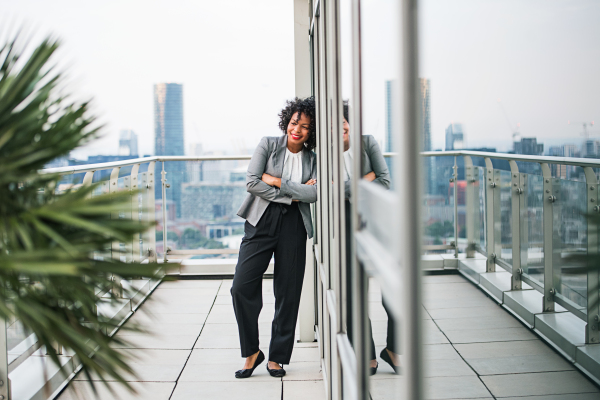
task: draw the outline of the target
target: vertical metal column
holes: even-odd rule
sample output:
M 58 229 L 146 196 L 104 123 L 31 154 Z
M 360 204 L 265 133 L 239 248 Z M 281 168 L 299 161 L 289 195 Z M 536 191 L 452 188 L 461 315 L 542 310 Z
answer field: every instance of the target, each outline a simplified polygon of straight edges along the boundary
M 311 58 L 310 43 L 307 33 L 309 33 L 311 11 L 309 2 L 305 0 L 294 0 L 294 49 L 295 71 L 295 96 L 304 98 L 311 95 Z M 307 240 L 307 252 L 305 273 L 303 289 L 300 303 L 299 320 L 300 342 L 314 342 L 314 336 L 314 269 L 313 240 Z
M 394 140 L 398 143 L 399 157 L 394 161 L 398 187 L 400 219 L 403 223 L 401 231 L 402 250 L 401 259 L 401 276 L 403 299 L 400 327 L 400 341 L 405 363 L 402 368 L 404 377 L 403 394 L 405 399 L 420 400 L 424 398 L 423 375 L 422 323 L 421 278 L 421 236 L 422 225 L 421 216 L 421 185 L 422 181 L 420 173 L 422 161 L 419 153 L 421 145 L 419 131 L 421 109 L 419 105 L 420 88 L 419 84 L 418 51 L 418 0 L 402 0 L 400 14 L 401 64 L 399 74 L 402 80 L 402 96 L 399 120 L 402 124 Z
M 465 216 L 466 228 L 467 248 L 466 255 L 468 259 L 474 257 L 476 226 L 475 227 L 476 216 L 479 212 L 479 203 L 475 201 L 475 178 L 474 173 L 476 169 L 473 165 L 472 160 L 470 156 L 463 156 L 464 162 L 466 183 L 465 204 Z
M 600 318 L 599 299 L 599 274 L 598 267 L 587 271 L 587 319 L 585 339 L 587 344 L 600 342 L 600 332 L 598 323 Z M 591 167 L 584 167 L 584 171 L 586 179 L 587 193 L 587 214 L 591 214 L 598 209 L 598 182 L 595 173 Z M 598 253 L 598 228 L 595 224 L 587 221 L 587 254 L 595 257 Z
M 521 262 L 521 253 L 520 249 L 521 245 L 520 232 L 520 200 L 522 189 L 520 186 L 520 177 L 517 164 L 514 160 L 510 160 L 509 162 L 511 170 L 511 199 L 512 241 L 512 267 L 511 290 L 521 290 L 522 286 L 521 273 L 522 275 Z
M 6 320 L 0 318 L 0 400 L 11 400 L 10 385 L 8 364 L 7 343 L 7 326 L 8 324 Z
M 352 176 L 357 178 L 351 180 L 351 192 L 354 198 L 350 200 L 351 206 L 352 243 L 351 250 L 351 285 L 352 295 L 354 352 L 356 359 L 356 379 L 355 386 L 358 399 L 370 399 L 369 384 L 369 350 L 367 346 L 368 324 L 368 277 L 356 256 L 356 245 L 354 241 L 354 233 L 362 229 L 358 208 L 358 185 L 362 170 L 362 63 L 361 24 L 361 0 L 352 0 L 352 55 L 352 97 L 353 105 L 349 114 L 351 130 L 351 147 L 353 163 L 352 168 Z
M 540 163 L 543 179 L 543 241 L 544 263 L 544 285 L 543 308 L 544 312 L 551 312 L 555 311 L 555 306 L 554 297 L 556 292 L 555 279 L 555 273 L 553 269 L 553 208 L 554 198 L 551 171 L 548 163 Z
M 500 190 L 500 187 L 496 188 L 497 184 L 494 175 L 494 170 L 491 159 L 486 157 L 485 159 L 486 169 L 485 185 L 486 209 L 486 248 L 487 255 L 486 272 L 495 272 L 495 240 L 494 217 L 494 208 L 495 192 Z

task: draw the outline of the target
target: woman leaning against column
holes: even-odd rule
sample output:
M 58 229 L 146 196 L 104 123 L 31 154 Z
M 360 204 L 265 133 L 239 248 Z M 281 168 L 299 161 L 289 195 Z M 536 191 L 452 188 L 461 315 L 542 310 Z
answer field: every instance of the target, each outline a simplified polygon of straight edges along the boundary
M 279 126 L 284 134 L 279 137 L 263 137 L 252 156 L 247 173 L 247 187 L 248 195 L 238 212 L 239 216 L 245 219 L 245 234 L 241 245 L 231 291 L 239 332 L 242 357 L 247 358 L 244 367 L 235 373 L 236 378 L 247 378 L 251 376 L 255 368 L 266 359 L 259 347 L 258 317 L 262 308 L 262 278 L 274 254 L 274 276 L 275 313 L 273 321 L 267 369 L 272 376 L 281 377 L 286 374 L 282 364 L 289 364 L 294 342 L 295 331 L 305 267 L 306 249 L 306 237 L 312 237 L 313 231 L 309 204 L 317 201 L 316 170 L 316 155 L 312 152 L 316 144 L 314 98 L 301 99 L 295 98 L 281 112 Z

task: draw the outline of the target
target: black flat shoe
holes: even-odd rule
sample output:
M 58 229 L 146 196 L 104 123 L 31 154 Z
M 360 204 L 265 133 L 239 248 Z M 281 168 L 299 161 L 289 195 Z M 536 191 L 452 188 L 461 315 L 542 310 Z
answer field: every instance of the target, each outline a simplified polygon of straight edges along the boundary
M 399 372 L 400 367 L 399 366 L 395 366 L 391 358 L 388 353 L 386 348 L 385 348 L 381 351 L 380 355 L 381 359 L 388 363 L 393 369 L 394 370 L 397 375 Z
M 369 375 L 372 376 L 376 374 L 378 367 L 378 362 L 376 367 L 370 367 L 370 371 Z
M 259 364 L 260 365 L 265 359 L 265 357 L 263 352 L 259 350 L 259 353 L 253 367 L 250 369 L 245 369 L 239 370 L 235 372 L 235 377 L 239 379 L 248 378 L 252 375 L 253 372 Z
M 272 377 L 282 377 L 286 375 L 286 371 L 284 370 L 282 364 L 281 367 L 283 368 L 279 369 L 269 369 L 268 364 L 267 362 L 267 367 L 266 365 L 267 370 Z

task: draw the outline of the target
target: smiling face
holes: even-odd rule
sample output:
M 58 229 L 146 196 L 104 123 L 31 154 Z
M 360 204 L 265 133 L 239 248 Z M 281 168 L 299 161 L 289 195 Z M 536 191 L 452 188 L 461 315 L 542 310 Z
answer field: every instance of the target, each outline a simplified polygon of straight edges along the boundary
M 346 119 L 344 117 L 343 126 L 343 138 L 344 148 L 344 152 L 348 150 L 350 146 L 350 142 L 349 131 L 350 130 L 349 125 Z
M 290 151 L 296 150 L 296 152 L 301 150 L 305 142 L 309 139 L 310 135 L 310 128 L 311 118 L 303 114 L 296 112 L 291 118 L 287 128 L 288 142 L 288 148 L 290 148 Z

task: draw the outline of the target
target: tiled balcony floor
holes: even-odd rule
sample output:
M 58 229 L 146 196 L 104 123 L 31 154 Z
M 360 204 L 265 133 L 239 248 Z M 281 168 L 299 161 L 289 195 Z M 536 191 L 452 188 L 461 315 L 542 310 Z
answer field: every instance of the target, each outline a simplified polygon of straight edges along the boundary
M 135 359 L 133 366 L 139 378 L 130 377 L 138 394 L 131 394 L 118 383 L 110 383 L 110 389 L 97 381 L 98 399 L 190 400 L 233 399 L 289 400 L 302 399 L 325 400 L 325 388 L 320 370 L 318 343 L 295 344 L 291 365 L 286 366 L 287 374 L 283 379 L 270 377 L 264 363 L 254 371 L 252 378 L 243 380 L 234 378 L 234 372 L 242 367 L 244 361 L 240 355 L 238 333 L 230 294 L 231 280 L 186 280 L 172 282 L 163 282 L 134 316 L 127 323 L 139 323 L 154 334 L 148 335 L 117 333 L 129 340 L 132 348 L 127 350 Z M 261 348 L 267 355 L 270 336 L 270 325 L 274 312 L 272 280 L 264 280 L 263 287 L 264 306 L 260 316 Z M 85 378 L 80 373 L 58 398 L 62 400 L 85 399 L 95 399 Z
M 153 294 L 131 320 L 143 324 L 153 335 L 127 335 L 133 347 L 127 351 L 137 358 L 134 365 L 139 378 L 133 384 L 139 394 L 133 396 L 115 382 L 110 384 L 116 395 L 102 385 L 98 385 L 99 399 L 189 400 L 198 399 L 285 399 L 325 400 L 325 388 L 320 370 L 319 353 L 316 343 L 296 344 L 290 365 L 286 367 L 288 374 L 282 379 L 271 378 L 263 365 L 256 369 L 251 379 L 236 380 L 233 373 L 244 364 L 239 351 L 238 335 L 229 292 L 231 281 L 187 281 L 163 282 Z M 424 327 L 426 392 L 429 399 L 593 400 L 600 399 L 599 389 L 529 330 L 460 275 L 424 276 Z M 402 382 L 386 363 L 380 360 L 379 371 L 370 380 L 372 400 L 397 398 L 390 393 Z M 377 353 L 384 349 L 387 318 L 381 303 L 381 295 L 376 285 L 370 286 L 370 310 Z M 264 280 L 264 307 L 260 317 L 261 348 L 267 351 L 273 314 L 272 280 Z M 79 375 L 58 398 L 62 400 L 95 398 L 83 377 Z

